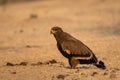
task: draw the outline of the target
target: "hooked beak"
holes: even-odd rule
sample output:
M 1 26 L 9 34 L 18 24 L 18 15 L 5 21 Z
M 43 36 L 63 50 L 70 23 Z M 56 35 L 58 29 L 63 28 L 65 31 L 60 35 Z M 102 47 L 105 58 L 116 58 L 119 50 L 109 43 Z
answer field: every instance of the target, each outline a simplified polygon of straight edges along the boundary
M 54 34 L 58 31 L 53 30 L 52 31 L 51 29 L 50 34 Z

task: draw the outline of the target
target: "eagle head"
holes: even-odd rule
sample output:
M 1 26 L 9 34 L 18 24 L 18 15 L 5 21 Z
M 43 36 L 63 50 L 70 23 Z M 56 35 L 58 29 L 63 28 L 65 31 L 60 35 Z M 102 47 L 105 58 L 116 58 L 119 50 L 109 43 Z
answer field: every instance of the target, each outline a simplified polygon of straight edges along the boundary
M 54 35 L 58 33 L 63 31 L 60 27 L 56 26 L 54 27 L 52 27 L 50 33 Z

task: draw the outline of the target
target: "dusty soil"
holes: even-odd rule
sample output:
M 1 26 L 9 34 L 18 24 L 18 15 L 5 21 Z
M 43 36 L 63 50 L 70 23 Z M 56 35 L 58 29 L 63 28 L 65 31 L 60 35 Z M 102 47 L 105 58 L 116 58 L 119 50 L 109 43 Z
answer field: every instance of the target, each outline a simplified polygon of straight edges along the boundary
M 13 4 L 11 3 L 4 6 L 0 6 L 0 80 L 120 80 L 120 0 L 41 0 L 39 1 L 25 2 L 15 3 Z M 99 69 L 92 65 L 78 65 L 76 69 L 70 69 L 67 59 L 62 56 L 57 49 L 56 44 L 54 37 L 50 33 L 50 29 L 54 26 L 59 26 L 63 28 L 63 30 L 69 33 L 86 44 L 86 45 L 90 47 L 99 59 L 104 61 L 107 68 L 106 70 Z

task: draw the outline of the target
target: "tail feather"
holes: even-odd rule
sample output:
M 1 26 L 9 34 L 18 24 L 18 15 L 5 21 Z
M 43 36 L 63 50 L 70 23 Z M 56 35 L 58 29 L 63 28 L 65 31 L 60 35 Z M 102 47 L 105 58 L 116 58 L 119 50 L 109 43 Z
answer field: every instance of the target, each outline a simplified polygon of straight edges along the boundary
M 106 67 L 103 61 L 99 61 L 99 62 L 95 64 L 95 66 L 102 69 L 106 69 Z

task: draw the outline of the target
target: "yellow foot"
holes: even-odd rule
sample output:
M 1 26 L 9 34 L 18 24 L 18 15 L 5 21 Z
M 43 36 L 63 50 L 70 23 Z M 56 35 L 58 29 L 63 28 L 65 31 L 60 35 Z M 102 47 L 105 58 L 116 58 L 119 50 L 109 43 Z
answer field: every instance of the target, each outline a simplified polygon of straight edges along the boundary
M 71 69 L 77 69 L 75 67 L 71 67 Z

